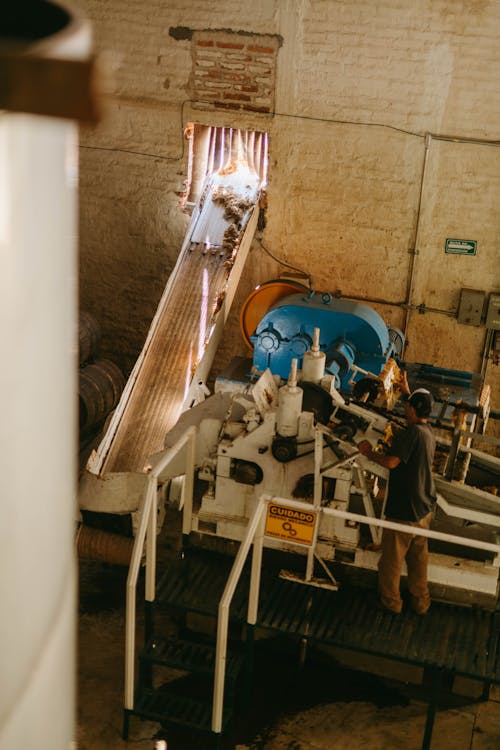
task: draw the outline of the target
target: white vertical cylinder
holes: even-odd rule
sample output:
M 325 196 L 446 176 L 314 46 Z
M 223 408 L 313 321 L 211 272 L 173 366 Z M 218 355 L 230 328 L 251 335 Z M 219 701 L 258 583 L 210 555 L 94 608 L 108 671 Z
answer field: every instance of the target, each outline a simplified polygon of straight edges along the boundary
M 319 383 L 324 376 L 326 357 L 325 353 L 320 351 L 319 341 L 320 333 L 320 328 L 314 328 L 313 343 L 311 349 L 304 353 L 302 368 L 302 380 L 309 382 Z
M 296 385 L 297 367 L 297 359 L 292 360 L 288 384 L 279 389 L 278 398 L 277 424 L 276 428 L 279 435 L 283 437 L 292 437 L 297 435 L 298 431 L 298 420 L 302 410 L 303 390 Z
M 0 337 L 2 344 L 2 366 L 0 370 L 0 454 L 2 458 L 0 481 L 2 540 L 0 547 L 0 600 L 3 606 L 0 621 L 0 750 L 24 750 L 28 748 L 68 750 L 74 737 L 75 627 L 75 563 L 74 546 L 76 461 L 77 283 L 77 125 L 71 121 L 2 111 L 0 115 Z M 88 28 L 78 28 L 77 55 L 91 43 Z M 69 36 L 65 33 L 62 55 L 69 57 Z M 16 48 L 11 42 L 7 46 L 12 57 Z M 49 52 L 58 57 L 57 43 Z M 88 38 L 84 45 L 81 34 Z

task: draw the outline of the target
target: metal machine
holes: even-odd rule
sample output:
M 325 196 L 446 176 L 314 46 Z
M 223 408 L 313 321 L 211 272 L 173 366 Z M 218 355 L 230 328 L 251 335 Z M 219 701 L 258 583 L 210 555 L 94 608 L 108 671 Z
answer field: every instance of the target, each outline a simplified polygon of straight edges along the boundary
M 150 667 L 170 665 L 194 673 L 193 642 L 189 637 L 166 640 L 155 623 L 156 605 L 217 618 L 217 643 L 203 652 L 203 671 L 213 664 L 213 684 L 209 683 L 211 715 L 204 714 L 203 725 L 219 736 L 227 723 L 233 691 L 233 654 L 228 650 L 231 609 L 234 624 L 246 623 L 246 651 L 251 660 L 257 627 L 301 637 L 301 659 L 310 640 L 405 661 L 432 669 L 435 691 L 443 670 L 491 680 L 496 659 L 496 612 L 498 590 L 500 505 L 491 488 L 478 489 L 465 484 L 474 461 L 498 486 L 499 460 L 469 450 L 470 432 L 479 418 L 487 418 L 486 391 L 465 373 L 452 373 L 416 364 L 408 375 L 413 387 L 423 375 L 434 383 L 438 412 L 435 421 L 449 428 L 440 444 L 447 460 L 435 468 L 440 497 L 432 530 L 414 529 L 430 538 L 431 550 L 429 572 L 432 598 L 480 606 L 467 608 L 435 603 L 424 622 L 411 612 L 395 618 L 389 613 L 375 612 L 360 585 L 337 590 L 348 576 L 374 578 L 383 527 L 396 525 L 384 518 L 386 470 L 359 453 L 357 444 L 363 437 L 383 451 L 402 422 L 397 397 L 403 381 L 389 333 L 377 316 L 363 313 L 356 321 L 356 306 L 338 306 L 332 316 L 322 314 L 326 305 L 307 308 L 314 313 L 301 323 L 301 306 L 294 305 L 293 319 L 245 325 L 250 337 L 256 329 L 254 360 L 233 362 L 227 377 L 218 378 L 215 394 L 185 411 L 166 436 L 165 449 L 152 456 L 142 478 L 142 496 L 133 553 L 127 582 L 124 735 L 131 715 L 186 724 L 188 715 L 202 716 L 203 706 L 180 702 L 174 684 L 152 687 Z M 183 553 L 170 561 L 162 578 L 157 580 L 155 540 L 160 509 L 168 502 L 182 510 Z M 135 682 L 135 609 L 137 580 L 144 559 L 146 644 L 140 658 L 147 666 Z M 430 702 L 423 747 L 428 747 L 435 707 Z M 299 360 L 289 343 L 311 341 Z M 281 352 L 268 346 L 270 330 L 274 336 L 279 327 Z M 282 297 L 279 289 L 266 289 L 266 299 Z M 287 369 L 287 382 L 271 369 Z M 460 667 L 464 650 L 471 667 Z M 442 641 L 442 655 L 436 655 L 435 641 Z M 269 362 L 269 354 L 279 352 L 278 363 Z M 225 556 L 211 554 L 214 549 L 232 553 Z M 232 687 L 225 691 L 226 674 Z
M 403 424 L 397 401 L 402 365 L 394 360 L 396 339 L 375 312 L 366 306 L 335 302 L 325 297 L 301 299 L 296 293 L 280 301 L 256 328 L 254 359 L 238 369 L 246 375 L 218 378 L 215 394 L 183 414 L 167 436 L 165 447 L 169 451 L 193 424 L 197 431 L 194 463 L 196 476 L 194 503 L 187 526 L 202 543 L 220 544 L 243 539 L 250 515 L 263 494 L 306 501 L 314 508 L 333 508 L 339 515 L 322 514 L 314 543 L 315 568 L 304 577 L 305 584 L 336 586 L 336 568 L 376 571 L 381 530 L 378 521 L 384 517 L 386 470 L 364 458 L 355 447 L 361 439 L 368 439 L 382 451 L 389 445 L 393 431 Z M 435 424 L 441 426 L 435 471 L 439 499 L 432 530 L 429 576 L 433 596 L 490 607 L 496 604 L 498 589 L 500 522 L 500 501 L 494 493 L 500 474 L 500 462 L 495 457 L 472 450 L 469 442 L 460 441 L 460 427 L 470 433 L 480 415 L 486 421 L 488 409 L 485 392 L 471 375 L 419 365 L 408 366 L 411 386 L 431 381 L 436 399 Z M 182 478 L 186 461 L 185 448 L 164 467 L 158 477 L 164 497 L 182 507 Z M 285 518 L 278 533 L 266 536 L 265 545 L 281 551 L 305 553 L 294 537 L 298 529 Z M 483 474 L 484 489 L 467 485 L 468 474 L 477 466 Z M 164 461 L 165 451 L 150 458 L 153 469 Z M 285 367 L 289 380 L 282 384 Z
M 274 304 L 264 315 L 251 339 L 254 345 L 253 365 L 262 372 L 267 368 L 283 378 L 288 378 L 292 358 L 298 358 L 300 367 L 304 357 L 311 349 L 315 327 L 320 330 L 320 340 L 316 342 L 314 351 L 325 353 L 324 371 L 328 374 L 334 375 L 336 388 L 348 388 L 351 377 L 357 378 L 362 370 L 378 375 L 390 357 L 401 354 L 404 338 L 401 332 L 387 326 L 375 310 L 366 305 L 351 301 L 335 299 L 328 293 L 318 294 L 312 291 L 305 295 L 299 293 L 288 295 Z
M 314 567 L 308 562 L 305 583 L 326 579 L 326 585 L 336 585 L 337 568 L 376 571 L 388 471 L 362 457 L 356 445 L 363 438 L 385 450 L 393 431 L 404 423 L 399 403 L 401 369 L 406 368 L 411 389 L 424 385 L 434 394 L 435 406 L 432 418 L 439 438 L 434 469 L 439 498 L 432 530 L 429 577 L 434 597 L 493 606 L 498 594 L 500 507 L 500 459 L 472 448 L 478 426 L 484 427 L 489 416 L 489 390 L 478 375 L 399 361 L 404 342 L 401 332 L 387 326 L 379 315 L 368 306 L 332 298 L 330 294 L 317 294 L 291 282 L 268 282 L 243 309 L 242 331 L 247 342 L 254 344 L 253 360 L 236 359 L 216 382 L 214 394 L 182 412 L 176 424 L 165 434 L 164 449 L 148 456 L 143 470 L 113 472 L 98 478 L 88 471 L 80 485 L 81 510 L 130 518 L 136 533 L 148 484 L 148 465 L 158 479 L 160 524 L 166 502 L 183 508 L 185 479 L 195 489 L 192 507 L 184 508 L 183 532 L 200 544 L 225 547 L 244 538 L 249 520 L 262 494 L 305 501 L 317 509 L 329 509 L 336 514 L 319 512 L 320 521 L 312 547 L 299 546 L 294 535 L 298 528 L 286 520 L 279 533 L 266 536 L 266 547 L 315 557 Z M 183 438 L 191 426 L 196 432 L 189 478 L 186 474 L 187 445 Z

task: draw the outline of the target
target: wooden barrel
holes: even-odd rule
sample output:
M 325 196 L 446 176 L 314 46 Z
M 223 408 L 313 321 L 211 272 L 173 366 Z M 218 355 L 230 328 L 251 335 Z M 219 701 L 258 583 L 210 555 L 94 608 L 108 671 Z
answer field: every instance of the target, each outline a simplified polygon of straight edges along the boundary
M 79 370 L 79 419 L 80 431 L 84 432 L 103 421 L 106 417 L 117 405 L 125 384 L 125 379 L 120 369 L 111 361 L 104 359 L 100 359 Z
M 82 525 L 79 529 L 77 535 L 76 543 L 78 555 L 81 559 L 86 559 L 103 561 L 128 566 L 130 562 L 134 541 L 133 539 Z
M 83 364 L 92 357 L 95 357 L 98 352 L 101 336 L 101 330 L 100 325 L 96 319 L 89 313 L 80 309 L 79 316 L 79 362 L 81 366 Z

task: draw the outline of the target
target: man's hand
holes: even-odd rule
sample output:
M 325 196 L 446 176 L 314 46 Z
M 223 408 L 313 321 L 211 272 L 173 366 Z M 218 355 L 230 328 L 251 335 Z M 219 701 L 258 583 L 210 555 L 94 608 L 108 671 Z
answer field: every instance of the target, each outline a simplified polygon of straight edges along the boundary
M 388 454 L 388 455 L 379 454 L 372 450 L 370 442 L 366 440 L 362 440 L 357 446 L 360 453 L 370 460 L 387 469 L 394 469 L 399 465 L 400 459 L 396 456 Z
M 359 451 L 362 455 L 369 456 L 372 451 L 372 448 L 370 442 L 366 440 L 362 440 L 357 446 Z
M 399 383 L 401 391 L 404 395 L 409 396 L 411 392 L 410 389 L 408 382 L 406 370 L 402 370 L 401 375 Z

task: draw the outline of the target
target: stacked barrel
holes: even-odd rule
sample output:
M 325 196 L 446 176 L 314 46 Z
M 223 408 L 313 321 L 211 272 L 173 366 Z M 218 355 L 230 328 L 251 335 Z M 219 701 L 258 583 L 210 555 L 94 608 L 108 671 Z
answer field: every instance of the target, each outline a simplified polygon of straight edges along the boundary
M 121 371 L 115 363 L 108 359 L 102 358 L 99 354 L 101 338 L 101 328 L 96 318 L 89 313 L 82 310 L 79 315 L 79 425 L 81 439 L 97 431 L 102 427 L 108 415 L 117 405 L 125 384 L 125 379 Z
M 79 315 L 79 385 L 78 389 L 79 409 L 80 461 L 82 467 L 88 456 L 88 452 L 101 431 L 108 416 L 117 406 L 125 384 L 125 379 L 121 371 L 115 363 L 100 356 L 101 328 L 96 318 L 86 311 L 80 310 Z M 82 510 L 81 519 L 76 538 L 76 548 L 80 559 L 97 560 L 123 565 L 129 565 L 133 542 L 133 538 L 110 532 L 109 527 L 112 517 L 108 514 L 90 513 Z

